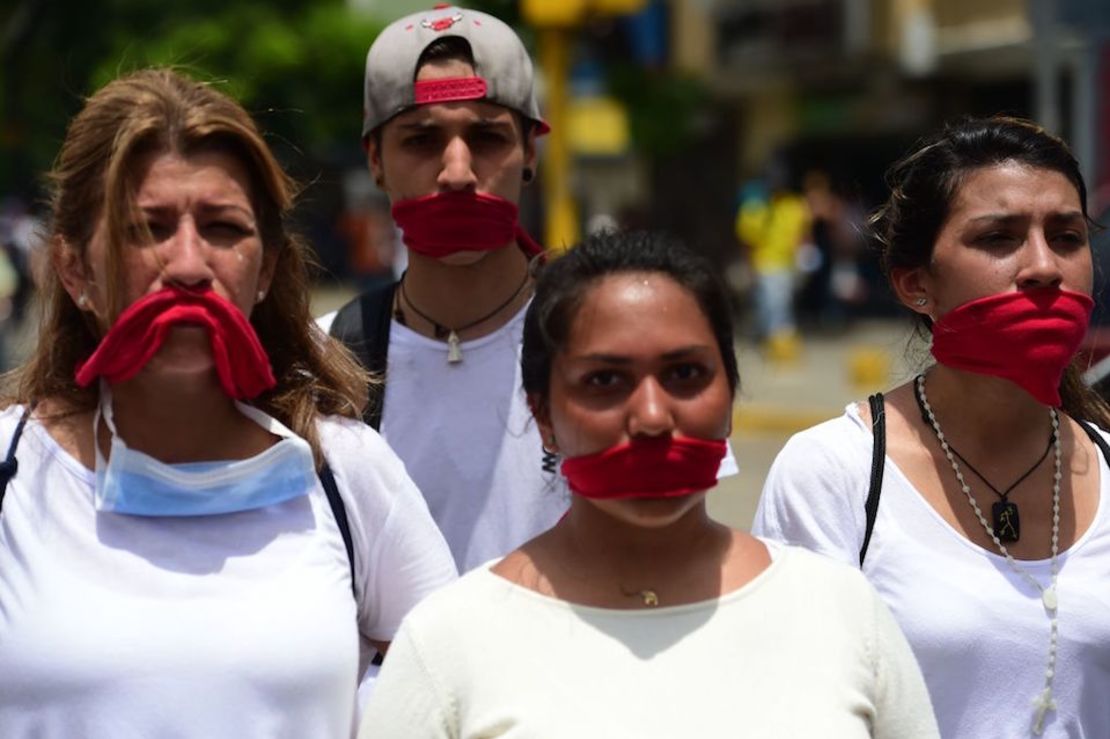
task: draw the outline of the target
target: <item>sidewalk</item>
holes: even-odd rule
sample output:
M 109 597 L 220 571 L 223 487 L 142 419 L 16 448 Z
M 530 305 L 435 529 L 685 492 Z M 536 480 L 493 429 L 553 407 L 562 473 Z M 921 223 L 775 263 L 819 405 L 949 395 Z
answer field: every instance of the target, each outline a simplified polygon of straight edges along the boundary
M 911 326 L 907 321 L 865 321 L 838 336 L 807 336 L 802 355 L 797 364 L 786 366 L 770 364 L 753 343 L 740 341 L 737 346 L 741 384 L 734 415 L 731 443 L 740 467 L 740 474 L 722 481 L 709 497 L 709 511 L 718 520 L 740 528 L 749 528 L 766 474 L 775 456 L 792 434 L 840 414 L 848 403 L 859 400 L 876 391 L 890 388 L 911 376 L 922 359 L 920 342 L 910 342 Z

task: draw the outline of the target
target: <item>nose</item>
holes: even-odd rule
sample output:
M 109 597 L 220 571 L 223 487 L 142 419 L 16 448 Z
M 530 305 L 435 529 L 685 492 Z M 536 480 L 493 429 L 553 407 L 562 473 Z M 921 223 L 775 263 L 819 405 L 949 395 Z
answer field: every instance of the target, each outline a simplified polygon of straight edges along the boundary
M 627 431 L 630 437 L 645 436 L 661 436 L 671 433 L 675 427 L 671 397 L 654 376 L 649 376 L 640 382 L 630 397 L 627 424 Z
M 473 162 L 472 153 L 468 144 L 462 137 L 456 136 L 449 141 L 443 151 L 442 165 L 437 182 L 441 191 L 462 191 L 476 187 L 477 177 L 473 169 Z
M 212 282 L 214 276 L 208 258 L 208 246 L 192 218 L 187 216 L 179 221 L 177 230 L 162 251 L 162 282 L 187 287 L 203 287 Z
M 1060 255 L 1051 247 L 1042 229 L 1034 228 L 1031 233 L 1023 249 L 1023 261 L 1017 279 L 1018 288 L 1031 288 L 1057 286 L 1061 284 L 1063 277 L 1060 262 Z

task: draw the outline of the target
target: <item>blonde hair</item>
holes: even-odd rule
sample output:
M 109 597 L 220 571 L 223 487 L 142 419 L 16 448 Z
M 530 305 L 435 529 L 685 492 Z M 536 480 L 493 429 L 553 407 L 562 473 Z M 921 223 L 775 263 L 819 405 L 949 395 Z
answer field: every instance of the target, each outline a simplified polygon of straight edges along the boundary
M 164 68 L 136 72 L 111 82 L 91 96 L 71 124 L 49 179 L 53 220 L 48 241 L 50 253 L 40 285 L 41 317 L 38 343 L 27 362 L 10 375 L 8 401 L 26 403 L 48 398 L 60 400 L 71 413 L 91 410 L 97 403 L 97 387 L 80 388 L 74 380 L 76 365 L 94 351 L 101 333 L 95 322 L 72 302 L 54 268 L 69 249 L 87 266 L 88 246 L 100 214 L 105 214 L 109 284 L 104 286 L 110 318 L 120 312 L 121 250 L 128 244 L 127 226 L 134 221 L 136 164 L 148 154 L 166 152 L 187 156 L 195 152 L 217 150 L 238 158 L 250 175 L 252 200 L 264 249 L 276 263 L 271 288 L 249 319 L 269 356 L 278 385 L 252 402 L 310 442 L 319 465 L 323 459 L 314 425 L 318 413 L 360 418 L 367 402 L 369 376 L 347 350 L 317 329 L 311 317 L 308 291 L 311 254 L 305 243 L 285 227 L 296 193 L 295 183 L 283 172 L 249 114 L 234 100 L 211 87 Z

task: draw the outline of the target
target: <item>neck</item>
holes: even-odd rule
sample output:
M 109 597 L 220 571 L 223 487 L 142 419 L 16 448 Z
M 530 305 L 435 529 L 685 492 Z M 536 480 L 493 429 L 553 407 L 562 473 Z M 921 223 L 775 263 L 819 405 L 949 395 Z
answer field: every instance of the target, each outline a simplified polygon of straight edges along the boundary
M 192 383 L 145 376 L 141 373 L 131 380 L 112 386 L 113 413 L 116 429 L 128 446 L 167 463 L 243 458 L 269 445 L 260 441 L 269 436 L 263 429 L 240 413 L 231 399 L 223 393 L 213 371 L 212 376 Z M 110 434 L 102 418 L 98 435 L 102 452 L 107 456 Z
M 574 495 L 569 511 L 553 530 L 564 546 L 574 551 L 578 557 L 594 566 L 604 563 L 605 568 L 632 583 L 640 579 L 658 581 L 677 568 L 700 560 L 699 555 L 720 545 L 719 534 L 729 531 L 710 519 L 703 496 L 699 503 L 673 522 L 661 527 L 640 526 L 617 519 L 580 496 Z
M 958 370 L 938 364 L 927 372 L 925 386 L 928 400 L 944 432 L 963 453 L 965 448 L 976 453 L 1008 453 L 1027 444 L 1031 448 L 1043 446 L 1049 427 L 1049 409 L 1012 382 L 1000 378 Z
M 526 301 L 530 293 L 527 287 L 519 289 L 528 278 L 528 260 L 522 251 L 513 244 L 487 254 L 476 263 L 465 265 L 452 265 L 410 251 L 408 268 L 404 278 L 405 298 L 421 313 L 447 329 L 465 326 L 487 315 L 518 293 L 505 307 L 481 323 L 458 333 L 463 338 L 474 338 L 491 333 L 505 325 Z M 402 301 L 398 300 L 409 328 L 432 336 L 435 328 Z

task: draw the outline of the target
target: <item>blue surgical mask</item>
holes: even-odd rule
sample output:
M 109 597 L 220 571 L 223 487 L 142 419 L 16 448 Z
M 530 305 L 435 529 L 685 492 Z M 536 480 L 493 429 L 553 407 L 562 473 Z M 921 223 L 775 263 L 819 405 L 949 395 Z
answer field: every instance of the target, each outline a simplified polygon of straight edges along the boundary
M 95 506 L 98 511 L 144 516 L 197 516 L 222 514 L 256 509 L 281 503 L 306 494 L 316 486 L 315 466 L 310 446 L 278 421 L 257 409 L 237 402 L 238 410 L 272 434 L 283 439 L 260 454 L 241 460 L 167 464 L 127 446 L 116 430 L 112 409 L 111 394 L 107 383 L 101 383 L 100 404 L 94 419 L 94 440 L 101 415 L 112 434 L 110 459 L 106 461 L 96 443 L 96 471 Z

